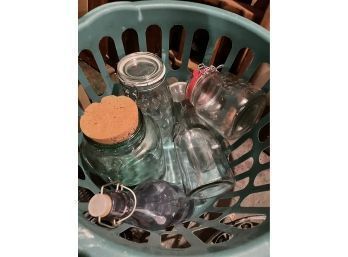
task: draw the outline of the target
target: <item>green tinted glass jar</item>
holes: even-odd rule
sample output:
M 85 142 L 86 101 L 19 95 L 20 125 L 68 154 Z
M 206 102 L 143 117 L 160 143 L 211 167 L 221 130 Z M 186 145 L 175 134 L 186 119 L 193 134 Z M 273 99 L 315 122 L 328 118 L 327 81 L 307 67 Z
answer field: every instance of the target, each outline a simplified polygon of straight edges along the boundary
M 134 133 L 130 135 L 128 139 L 115 144 L 102 144 L 96 142 L 84 135 L 81 145 L 80 151 L 83 163 L 88 171 L 96 175 L 106 182 L 114 181 L 116 180 L 128 186 L 134 186 L 148 179 L 161 179 L 164 175 L 165 171 L 165 167 L 162 144 L 159 129 L 151 117 L 145 116 L 139 110 L 139 121 L 138 126 Z

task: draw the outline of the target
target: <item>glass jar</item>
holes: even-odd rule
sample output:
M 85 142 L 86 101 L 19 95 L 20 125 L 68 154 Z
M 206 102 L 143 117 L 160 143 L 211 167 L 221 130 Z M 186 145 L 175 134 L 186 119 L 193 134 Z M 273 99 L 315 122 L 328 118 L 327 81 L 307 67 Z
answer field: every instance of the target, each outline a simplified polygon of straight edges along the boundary
M 150 115 L 156 122 L 159 125 L 163 139 L 164 138 L 170 137 L 172 132 L 174 122 L 172 112 L 172 100 L 165 77 L 166 69 L 161 59 L 156 55 L 149 52 L 135 52 L 124 57 L 117 63 L 117 73 L 126 95 L 136 100 L 138 107 L 140 108 L 144 115 Z
M 173 138 L 175 138 L 180 128 L 187 127 L 197 127 L 208 128 L 209 125 L 197 115 L 195 110 L 191 103 L 186 99 L 186 92 L 187 82 L 176 82 L 169 85 L 169 87 L 173 101 L 173 111 L 175 123 L 173 131 Z M 178 125 L 181 124 L 181 126 Z
M 235 183 L 233 171 L 229 165 L 227 159 L 224 155 L 220 145 L 207 130 L 197 127 L 198 128 L 185 129 L 180 132 L 176 137 L 174 142 L 180 167 L 182 174 L 183 184 L 186 194 L 195 199 L 205 199 L 218 196 L 232 190 Z
M 230 166 L 219 142 L 211 132 L 202 119 L 197 115 L 194 107 L 190 104 L 188 100 L 181 97 L 174 97 L 174 103 L 177 104 L 178 109 L 175 113 L 177 122 L 174 129 L 174 143 L 181 174 L 183 186 L 186 194 L 194 199 L 203 200 L 210 198 L 216 197 L 232 190 L 235 184 L 234 174 Z M 183 87 L 183 82 L 178 82 L 170 88 L 179 88 Z M 177 96 L 181 95 L 178 92 Z
M 192 77 L 188 84 L 186 91 L 186 96 L 195 108 L 197 115 L 201 117 L 209 126 L 213 128 L 226 139 L 233 140 L 240 137 L 251 129 L 260 119 L 266 105 L 266 94 L 261 90 L 250 87 L 247 83 L 242 83 L 231 75 L 222 74 L 213 66 L 207 67 L 199 64 L 199 68 L 193 71 Z
M 134 133 L 130 134 L 128 138 L 121 142 L 113 144 L 104 144 L 96 142 L 84 135 L 81 145 L 80 151 L 83 163 L 88 171 L 95 174 L 106 182 L 117 180 L 128 186 L 134 186 L 148 179 L 161 179 L 165 173 L 165 165 L 161 140 L 159 129 L 151 117 L 145 116 L 139 110 L 139 120 L 138 125 Z

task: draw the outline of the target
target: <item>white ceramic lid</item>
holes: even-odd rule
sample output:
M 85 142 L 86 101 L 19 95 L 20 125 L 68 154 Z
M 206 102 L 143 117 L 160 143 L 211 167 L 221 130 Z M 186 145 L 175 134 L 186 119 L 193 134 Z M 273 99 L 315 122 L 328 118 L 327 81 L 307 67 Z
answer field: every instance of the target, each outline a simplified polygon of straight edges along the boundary
M 110 213 L 112 206 L 112 201 L 110 196 L 106 194 L 95 194 L 90 200 L 88 204 L 88 211 L 91 216 L 96 217 L 100 217 L 102 218 L 106 216 Z

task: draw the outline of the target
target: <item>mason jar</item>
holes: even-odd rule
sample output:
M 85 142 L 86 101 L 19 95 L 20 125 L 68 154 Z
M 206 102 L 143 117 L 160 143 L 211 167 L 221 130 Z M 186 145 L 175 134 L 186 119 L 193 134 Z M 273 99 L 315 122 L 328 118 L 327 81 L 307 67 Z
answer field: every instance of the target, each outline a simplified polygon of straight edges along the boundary
M 247 83 L 243 83 L 231 74 L 221 73 L 213 66 L 208 67 L 203 65 L 199 65 L 198 69 L 194 70 L 186 89 L 186 97 L 195 108 L 197 115 L 205 121 L 210 127 L 214 129 L 222 136 L 227 139 L 232 140 L 238 138 L 250 130 L 260 119 L 266 105 L 266 96 L 263 91 L 252 87 Z
M 172 111 L 172 100 L 165 77 L 166 69 L 161 59 L 156 55 L 149 52 L 135 52 L 124 57 L 118 62 L 117 69 L 119 80 L 123 87 L 126 95 L 136 100 L 138 106 L 144 115 L 148 115 L 152 117 L 160 127 L 161 133 L 163 138 L 167 138 L 171 136 L 174 122 Z
M 135 107 L 138 114 L 138 122 L 135 130 L 124 133 L 124 140 L 115 143 L 115 142 L 96 140 L 88 136 L 81 126 L 81 129 L 84 134 L 80 149 L 82 161 L 88 171 L 95 174 L 105 182 L 118 181 L 128 186 L 134 186 L 148 179 L 162 179 L 165 173 L 165 165 L 163 152 L 159 128 L 150 116 L 144 116 L 141 111 Z M 116 111 L 123 112 L 125 116 L 129 112 L 126 107 L 118 109 L 111 115 L 117 115 Z M 122 126 L 121 124 L 117 124 L 111 120 L 107 121 L 108 126 Z M 102 130 L 111 129 L 104 126 Z M 132 118 L 129 114 L 128 119 Z M 102 114 L 107 116 L 110 114 Z M 88 107 L 85 112 L 88 111 Z

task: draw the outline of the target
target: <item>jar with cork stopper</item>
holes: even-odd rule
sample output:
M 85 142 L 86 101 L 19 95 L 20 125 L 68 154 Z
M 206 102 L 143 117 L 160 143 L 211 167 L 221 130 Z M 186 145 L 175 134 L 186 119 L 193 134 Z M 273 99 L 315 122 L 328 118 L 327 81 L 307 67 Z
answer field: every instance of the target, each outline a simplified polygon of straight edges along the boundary
M 81 159 L 87 171 L 96 175 L 104 181 L 108 182 L 116 180 L 127 186 L 135 186 L 144 181 L 150 179 L 161 179 L 164 175 L 165 171 L 165 167 L 163 151 L 159 128 L 151 118 L 142 114 L 133 100 L 125 96 L 107 96 L 102 98 L 100 103 L 93 103 L 87 107 L 80 120 L 80 127 L 83 134 L 83 138 L 80 148 Z

